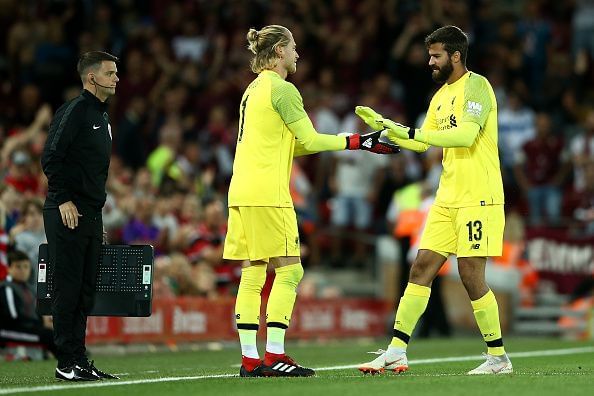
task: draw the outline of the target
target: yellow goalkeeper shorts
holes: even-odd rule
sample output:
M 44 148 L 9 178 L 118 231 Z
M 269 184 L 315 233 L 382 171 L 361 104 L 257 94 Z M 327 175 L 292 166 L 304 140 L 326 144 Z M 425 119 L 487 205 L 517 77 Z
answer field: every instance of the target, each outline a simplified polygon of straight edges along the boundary
M 223 258 L 233 260 L 266 260 L 272 257 L 300 256 L 300 246 L 296 215 L 293 208 L 261 207 L 229 207 L 228 228 L 224 246 Z
M 503 236 L 505 221 L 504 209 L 503 205 L 492 205 L 457 208 L 449 208 L 433 205 L 428 214 L 424 230 L 420 240 L 419 249 L 425 249 L 443 253 L 452 253 L 459 257 L 496 257 L 502 255 Z

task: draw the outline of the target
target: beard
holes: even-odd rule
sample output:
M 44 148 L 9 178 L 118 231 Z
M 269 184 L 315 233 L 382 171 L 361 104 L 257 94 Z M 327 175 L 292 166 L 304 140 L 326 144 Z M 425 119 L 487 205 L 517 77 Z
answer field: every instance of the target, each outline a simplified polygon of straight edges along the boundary
M 444 66 L 439 69 L 432 72 L 432 78 L 435 82 L 439 83 L 443 83 L 447 81 L 453 72 L 453 65 L 450 59 L 448 62 Z

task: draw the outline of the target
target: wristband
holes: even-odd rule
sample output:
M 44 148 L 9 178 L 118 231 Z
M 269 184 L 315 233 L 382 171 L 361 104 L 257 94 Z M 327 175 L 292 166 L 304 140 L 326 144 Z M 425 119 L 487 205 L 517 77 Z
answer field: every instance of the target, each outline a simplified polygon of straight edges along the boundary
M 351 134 L 353 135 L 346 136 L 346 149 L 351 150 L 358 150 L 360 147 L 360 135 L 358 134 Z

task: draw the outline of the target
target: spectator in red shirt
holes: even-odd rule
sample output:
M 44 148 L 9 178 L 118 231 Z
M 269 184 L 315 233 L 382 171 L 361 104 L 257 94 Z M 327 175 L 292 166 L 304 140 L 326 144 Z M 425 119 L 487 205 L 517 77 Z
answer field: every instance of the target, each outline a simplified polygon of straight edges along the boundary
M 198 225 L 194 232 L 193 237 L 189 245 L 185 250 L 186 254 L 192 262 L 201 261 L 205 261 L 214 266 L 220 264 L 222 260 L 222 246 L 226 233 L 226 224 L 227 220 L 224 214 L 224 207 L 222 202 L 218 199 L 213 199 L 205 203 L 204 210 L 204 219 Z
M 564 147 L 564 142 L 562 138 L 552 134 L 552 123 L 549 115 L 545 113 L 539 113 L 535 119 L 536 136 L 524 144 L 516 159 L 516 165 L 514 171 L 519 184 L 528 201 L 529 207 L 529 223 L 534 226 L 545 225 L 558 226 L 560 221 L 562 194 L 562 186 L 570 166 L 567 153 Z M 546 223 L 542 215 L 546 215 Z
M 200 272 L 204 267 L 208 267 L 215 272 L 218 292 L 221 294 L 227 294 L 229 287 L 238 282 L 241 269 L 236 264 L 224 262 L 222 257 L 223 247 L 223 242 L 226 234 L 227 224 L 223 202 L 219 198 L 214 198 L 204 202 L 204 212 L 203 219 L 199 221 L 186 224 L 182 232 L 183 236 L 177 243 L 184 253 L 192 263 L 194 272 Z
M 33 194 L 37 193 L 39 186 L 38 177 L 32 173 L 32 163 L 30 154 L 25 149 L 19 149 L 12 153 L 8 172 L 5 177 L 4 182 L 9 185 L 11 185 L 19 192 L 24 194 L 26 193 Z

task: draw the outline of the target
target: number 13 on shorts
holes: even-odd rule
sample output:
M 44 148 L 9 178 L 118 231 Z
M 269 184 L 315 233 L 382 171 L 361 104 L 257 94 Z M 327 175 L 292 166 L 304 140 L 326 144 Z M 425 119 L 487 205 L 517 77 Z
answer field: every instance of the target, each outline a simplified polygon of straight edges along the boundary
M 420 249 L 427 249 L 440 252 L 447 252 L 455 254 L 459 257 L 496 257 L 502 255 L 502 244 L 505 221 L 503 205 L 492 205 L 458 208 L 446 208 L 434 205 L 429 212 L 420 245 Z

